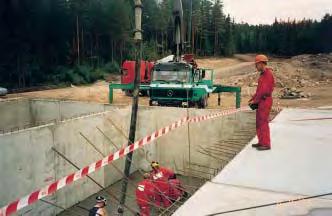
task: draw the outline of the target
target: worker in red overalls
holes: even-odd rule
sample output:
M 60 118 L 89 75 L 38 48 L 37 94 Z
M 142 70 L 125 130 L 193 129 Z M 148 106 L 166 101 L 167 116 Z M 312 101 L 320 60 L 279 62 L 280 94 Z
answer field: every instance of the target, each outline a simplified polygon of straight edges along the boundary
M 150 204 L 153 203 L 154 203 L 156 197 L 155 186 L 151 180 L 150 179 L 150 174 L 146 173 L 145 175 L 144 173 L 144 180 L 138 183 L 135 193 L 136 193 L 136 201 L 140 211 L 139 215 L 142 216 L 150 216 Z
M 258 82 L 258 84 L 255 95 L 249 100 L 249 105 L 252 109 L 256 109 L 256 130 L 258 139 L 258 143 L 251 146 L 261 151 L 266 150 L 270 150 L 271 148 L 270 134 L 269 123 L 269 116 L 273 102 L 272 98 L 272 94 L 274 89 L 275 83 L 273 74 L 272 69 L 267 67 L 268 58 L 264 55 L 257 55 L 255 59 L 255 65 L 258 72 L 260 72 L 260 76 Z
M 151 174 L 151 178 L 153 181 L 156 187 L 156 194 L 158 194 L 158 196 L 156 196 L 156 204 L 159 205 L 162 203 L 164 208 L 168 208 L 171 204 L 170 195 L 170 186 L 168 180 L 170 179 L 174 179 L 175 175 L 173 171 L 167 168 L 163 167 L 160 166 L 158 162 L 152 160 L 151 165 L 152 169 Z
M 180 199 L 185 196 L 186 196 L 186 193 L 179 179 L 173 178 L 175 179 L 169 179 L 170 190 L 169 195 L 171 201 L 174 202 Z

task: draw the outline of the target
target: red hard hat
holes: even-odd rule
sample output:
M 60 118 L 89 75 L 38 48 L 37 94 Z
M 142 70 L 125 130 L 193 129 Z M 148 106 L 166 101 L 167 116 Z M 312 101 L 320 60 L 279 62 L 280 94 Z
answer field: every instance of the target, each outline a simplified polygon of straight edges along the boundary
M 268 62 L 268 60 L 267 56 L 260 54 L 261 55 L 257 55 L 255 58 L 255 63 L 264 62 Z

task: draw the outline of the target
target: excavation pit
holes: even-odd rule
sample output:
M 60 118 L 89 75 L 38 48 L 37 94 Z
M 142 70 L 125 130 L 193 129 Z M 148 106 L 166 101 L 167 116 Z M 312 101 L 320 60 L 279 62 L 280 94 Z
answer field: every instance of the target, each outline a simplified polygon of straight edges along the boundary
M 113 106 L 105 104 L 50 100 L 23 100 L 4 101 L 0 103 L 0 110 L 3 116 L 0 125 L 0 143 L 1 147 L 0 158 L 0 167 L 2 174 L 0 185 L 0 205 L 3 206 L 76 171 L 74 167 L 58 155 L 53 149 L 59 151 L 80 168 L 95 162 L 103 157 L 96 149 L 105 155 L 115 152 L 127 143 L 126 135 L 128 134 L 130 119 L 131 106 Z M 158 160 L 162 165 L 173 169 L 180 177 L 187 188 L 191 188 L 193 193 L 206 181 L 214 177 L 255 135 L 255 117 L 253 112 L 239 112 L 229 115 L 195 123 L 186 124 L 157 139 L 140 149 L 134 152 L 132 171 L 132 184 L 134 185 L 143 177 L 136 171 L 149 171 L 149 161 Z M 86 214 L 78 205 L 88 209 L 92 207 L 93 197 L 102 190 L 86 177 L 61 189 L 52 195 L 44 198 L 49 203 L 54 203 L 58 208 L 43 201 L 39 201 L 19 211 L 21 215 L 75 215 L 72 210 L 77 213 Z M 207 115 L 219 112 L 221 110 L 186 109 L 166 107 L 140 107 L 137 123 L 136 141 L 137 140 L 188 115 L 190 117 Z M 122 176 L 113 166 L 120 170 L 124 169 L 124 159 L 122 158 L 93 173 L 91 177 L 104 187 L 109 188 L 119 198 L 121 194 L 117 192 Z M 134 198 L 134 187 L 128 186 L 127 204 L 137 210 Z M 109 207 L 112 212 L 117 208 L 118 203 L 111 199 Z M 166 210 L 165 215 L 169 215 L 177 209 Z M 127 210 L 125 215 L 132 215 Z

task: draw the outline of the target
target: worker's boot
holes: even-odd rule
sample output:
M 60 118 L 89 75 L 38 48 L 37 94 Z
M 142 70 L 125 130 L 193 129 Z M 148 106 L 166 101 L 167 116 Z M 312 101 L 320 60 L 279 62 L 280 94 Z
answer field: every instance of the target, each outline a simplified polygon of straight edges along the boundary
M 259 152 L 260 151 L 270 150 L 272 148 L 269 146 L 261 145 L 256 148 Z
M 253 149 L 254 148 L 256 148 L 262 145 L 259 143 L 255 143 L 257 144 L 252 144 Z

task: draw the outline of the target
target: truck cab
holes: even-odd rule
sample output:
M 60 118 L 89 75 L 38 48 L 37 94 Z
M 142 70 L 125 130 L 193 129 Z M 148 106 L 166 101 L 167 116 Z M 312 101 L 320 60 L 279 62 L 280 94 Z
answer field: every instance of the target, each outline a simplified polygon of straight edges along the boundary
M 193 65 L 183 61 L 184 62 L 175 62 L 159 63 L 154 66 L 150 87 L 150 105 L 154 106 L 158 105 L 163 106 L 173 106 L 192 107 L 197 106 L 200 108 L 206 108 L 209 94 L 213 91 L 213 71 L 211 70 L 197 68 Z M 209 77 L 206 76 L 209 71 Z

